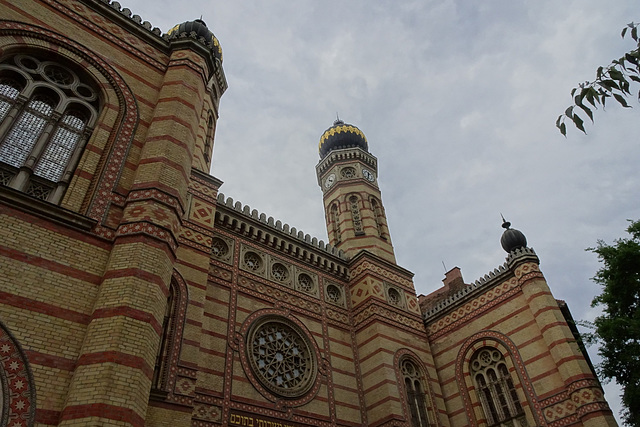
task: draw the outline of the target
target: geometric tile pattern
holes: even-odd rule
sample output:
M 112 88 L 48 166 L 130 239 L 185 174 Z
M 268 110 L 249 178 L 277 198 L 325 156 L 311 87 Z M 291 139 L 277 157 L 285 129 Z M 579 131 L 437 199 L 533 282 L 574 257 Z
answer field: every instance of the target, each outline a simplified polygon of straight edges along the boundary
M 419 305 L 418 300 L 415 296 L 408 293 L 405 294 L 405 295 L 407 302 L 407 308 L 412 312 L 419 314 L 421 313 Z
M 358 277 L 358 275 L 365 271 L 378 274 L 386 279 L 391 282 L 413 290 L 414 288 L 412 281 L 396 274 L 388 270 L 382 268 L 378 265 L 373 264 L 367 260 L 359 264 L 352 268 L 350 272 L 352 278 Z
M 409 327 L 410 329 L 417 330 L 423 325 L 421 319 L 413 318 L 404 315 L 394 310 L 390 310 L 385 307 L 373 303 L 360 312 L 353 317 L 354 325 L 358 325 L 363 322 L 371 320 L 372 316 L 375 316 L 383 318 L 389 321 L 393 321 Z
M 214 222 L 214 210 L 212 206 L 208 203 L 203 202 L 197 199 L 193 197 L 190 210 L 190 215 L 189 219 L 195 222 L 204 227 L 211 228 Z
M 190 241 L 203 246 L 207 248 L 211 248 L 212 239 L 211 237 L 199 232 L 185 226 L 180 229 L 179 237 Z
M 220 422 L 222 417 L 222 409 L 219 407 L 206 404 L 198 402 L 194 404 L 192 415 L 194 419 L 212 422 Z
M 428 331 L 429 335 L 433 336 L 437 334 L 439 335 L 447 331 L 454 323 L 468 320 L 471 318 L 470 314 L 478 310 L 485 311 L 498 303 L 503 296 L 518 286 L 518 281 L 514 276 L 512 278 L 498 285 L 468 302 L 463 306 L 441 318 L 436 322 L 430 325 Z
M 384 292 L 384 288 L 381 281 L 368 277 L 351 287 L 351 296 L 353 307 L 356 307 L 370 297 L 377 298 L 381 300 L 386 300 Z
M 544 401 L 542 405 L 546 406 L 543 411 L 545 419 L 554 427 L 558 427 L 572 424 L 580 420 L 581 417 L 590 412 L 599 411 L 608 408 L 604 395 L 600 387 L 595 380 L 582 380 L 571 385 L 569 392 L 565 392 Z
M 195 379 L 182 377 L 179 377 L 176 382 L 174 389 L 174 393 L 182 395 L 191 397 L 195 396 L 195 391 L 196 383 Z

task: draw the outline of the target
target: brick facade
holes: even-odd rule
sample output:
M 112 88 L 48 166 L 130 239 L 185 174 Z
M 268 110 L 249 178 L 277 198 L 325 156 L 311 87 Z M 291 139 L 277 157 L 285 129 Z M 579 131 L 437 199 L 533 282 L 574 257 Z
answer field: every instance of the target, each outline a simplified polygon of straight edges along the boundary
M 329 245 L 218 193 L 223 182 L 208 174 L 220 99 L 227 86 L 216 41 L 190 32 L 164 34 L 112 0 L 0 0 L 0 79 L 19 72 L 3 66 L 18 54 L 58 62 L 100 89 L 98 118 L 87 137 L 59 203 L 41 200 L 16 188 L 8 177 L 0 190 L 0 426 L 116 425 L 121 426 L 421 426 L 504 425 L 490 422 L 470 368 L 476 354 L 486 347 L 497 351 L 507 368 L 527 426 L 616 425 L 599 385 L 539 268 L 536 254 L 526 248 L 510 253 L 504 266 L 475 284 L 464 284 L 459 270 L 449 273 L 442 291 L 417 299 L 411 273 L 397 265 L 376 180 L 377 159 L 360 147 L 334 151 L 315 168 L 324 193 Z M 21 93 L 0 124 L 0 145 L 30 95 Z M 416 401 L 406 387 L 419 383 Z M 345 177 L 324 186 L 331 173 Z M 14 170 L 0 157 L 0 169 Z

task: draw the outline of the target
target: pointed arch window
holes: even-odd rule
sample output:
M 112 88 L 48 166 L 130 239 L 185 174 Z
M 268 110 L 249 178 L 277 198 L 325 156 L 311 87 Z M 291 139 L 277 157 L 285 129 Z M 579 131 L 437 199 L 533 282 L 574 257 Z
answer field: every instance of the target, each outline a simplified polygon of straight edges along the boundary
M 371 206 L 374 216 L 376 224 L 379 237 L 386 240 L 386 235 L 384 231 L 384 221 L 380 204 L 375 198 L 371 198 L 370 201 Z
M 172 281 L 170 286 L 166 304 L 162 327 L 162 334 L 160 338 L 160 343 L 157 355 L 152 382 L 152 389 L 160 391 L 164 391 L 166 387 L 170 365 L 171 348 L 175 337 L 176 323 L 177 302 L 178 298 L 176 284 Z
M 427 403 L 426 394 L 420 370 L 417 365 L 410 358 L 406 358 L 401 361 L 400 367 L 404 382 L 407 404 L 410 414 L 412 427 L 428 427 L 430 423 L 427 411 Z
M 336 245 L 341 242 L 341 234 L 339 218 L 339 212 L 337 203 L 335 203 L 331 206 L 330 213 L 330 223 L 331 223 Z
M 214 122 L 213 115 L 210 111 L 208 118 L 207 125 L 207 129 L 205 138 L 204 153 L 204 159 L 208 167 L 211 161 L 212 155 L 213 142 L 214 128 Z
M 501 352 L 493 348 L 483 348 L 476 353 L 470 363 L 471 371 L 476 389 L 488 426 L 505 426 L 523 427 L 528 426 L 523 408 L 518 397 L 513 379 L 509 373 L 504 357 Z
M 61 62 L 41 59 L 30 55 L 20 54 L 0 60 L 0 184 L 22 191 L 33 197 L 55 203 L 60 202 L 97 119 L 99 110 L 99 94 L 94 84 Z

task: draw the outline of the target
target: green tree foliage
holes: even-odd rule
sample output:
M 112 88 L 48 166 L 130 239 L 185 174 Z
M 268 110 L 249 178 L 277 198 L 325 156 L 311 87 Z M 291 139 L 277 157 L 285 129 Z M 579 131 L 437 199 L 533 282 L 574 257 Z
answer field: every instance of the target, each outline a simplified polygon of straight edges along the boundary
M 597 247 L 588 249 L 597 254 L 603 265 L 594 277 L 594 281 L 603 287 L 602 293 L 593 299 L 592 306 L 602 306 L 603 314 L 597 317 L 593 323 L 595 334 L 587 334 L 587 341 L 595 341 L 600 344 L 599 353 L 603 359 L 598 372 L 606 379 L 614 379 L 623 387 L 622 402 L 624 407 L 623 416 L 625 423 L 631 426 L 640 426 L 640 220 L 631 222 L 627 230 L 631 237 L 617 240 L 611 246 L 599 240 Z
M 632 82 L 640 83 L 640 40 L 638 36 L 638 24 L 632 22 L 623 29 L 621 35 L 623 39 L 628 33 L 636 44 L 636 48 L 628 52 L 622 57 L 613 61 L 606 67 L 599 67 L 596 73 L 596 79 L 592 81 L 587 81 L 572 89 L 571 94 L 574 104 L 570 106 L 557 118 L 556 125 L 562 135 L 566 136 L 566 120 L 572 123 L 585 134 L 584 121 L 580 114 L 584 113 L 593 123 L 593 110 L 600 106 L 605 107 L 607 98 L 613 98 L 625 108 L 630 108 L 626 100 L 631 94 L 630 87 Z M 640 91 L 638 91 L 638 100 L 640 100 Z

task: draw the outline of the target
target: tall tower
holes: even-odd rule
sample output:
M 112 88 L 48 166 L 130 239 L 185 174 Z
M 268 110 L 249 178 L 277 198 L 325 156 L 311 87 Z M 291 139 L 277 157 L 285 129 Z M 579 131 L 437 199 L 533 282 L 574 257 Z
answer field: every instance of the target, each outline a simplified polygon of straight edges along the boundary
M 395 263 L 395 258 L 377 179 L 378 175 L 377 158 L 368 152 L 368 144 L 364 133 L 359 129 L 338 119 L 321 136 L 319 146 L 320 161 L 316 167 L 318 183 L 322 189 L 329 243 L 345 252 L 350 258 L 362 250 L 366 250 L 388 261 Z

